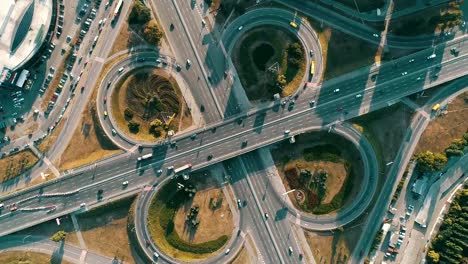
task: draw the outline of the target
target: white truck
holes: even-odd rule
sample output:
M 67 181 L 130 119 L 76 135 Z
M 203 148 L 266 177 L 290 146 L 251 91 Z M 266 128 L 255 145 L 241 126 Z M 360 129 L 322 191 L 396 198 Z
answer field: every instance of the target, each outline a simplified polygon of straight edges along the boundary
M 149 154 L 148 154 L 138 157 L 138 161 L 146 160 L 152 158 L 153 155 L 151 153 Z

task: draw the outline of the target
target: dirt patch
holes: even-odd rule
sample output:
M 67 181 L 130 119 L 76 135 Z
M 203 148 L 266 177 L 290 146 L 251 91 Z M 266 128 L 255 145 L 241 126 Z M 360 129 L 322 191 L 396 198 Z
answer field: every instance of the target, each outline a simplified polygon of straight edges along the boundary
M 250 264 L 252 263 L 249 257 L 249 255 L 246 248 L 244 247 L 243 246 L 237 255 L 234 259 L 234 260 L 229 263 L 230 264 Z
M 181 238 L 188 242 L 197 243 L 201 243 L 213 240 L 217 238 L 221 235 L 230 235 L 234 228 L 233 217 L 228 204 L 221 189 L 214 186 L 197 192 L 192 201 L 187 203 L 177 211 L 174 221 L 175 225 L 175 229 Z M 198 220 L 201 222 L 195 232 L 191 232 L 190 228 L 186 222 L 186 217 L 191 207 L 199 206 Z
M 466 92 L 458 96 L 447 105 L 447 110 L 441 112 L 441 115 L 432 120 L 423 133 L 415 150 L 415 154 L 417 154 L 425 151 L 438 152 L 443 152 L 451 143 L 454 139 L 459 138 L 468 130 L 468 92 Z
M 298 86 L 305 72 L 305 52 L 300 44 L 296 53 L 292 52 L 296 49 L 289 48 L 293 44 L 298 42 L 297 38 L 288 31 L 267 26 L 263 26 L 253 29 L 245 33 L 237 42 L 233 50 L 232 58 L 236 66 L 241 81 L 248 97 L 252 101 L 265 99 L 272 100 L 275 93 L 281 93 L 283 97 L 292 94 Z M 277 75 L 285 75 L 284 89 L 278 88 Z M 297 65 L 292 63 L 294 55 L 299 58 Z M 280 67 L 278 74 L 270 70 L 276 67 Z
M 113 117 L 120 130 L 125 132 L 129 136 L 137 140 L 152 141 L 166 137 L 169 130 L 176 132 L 185 128 L 191 125 L 191 115 L 186 105 L 179 87 L 173 77 L 165 71 L 157 69 L 143 68 L 131 73 L 126 79 L 117 85 L 113 92 L 111 99 Z M 129 125 L 132 121 L 140 124 L 138 130 L 131 130 Z M 158 120 L 160 123 L 152 128 L 152 122 Z M 130 111 L 132 118 L 124 113 Z M 142 76 L 146 78 L 136 78 Z
M 31 150 L 25 150 L 20 152 L 6 157 L 0 160 L 0 182 L 5 182 L 14 178 L 26 171 L 30 168 L 36 164 L 39 159 L 35 156 Z
M 2 252 L 0 255 L 0 263 L 11 264 L 26 264 L 30 263 L 35 264 L 47 264 L 54 263 L 69 264 L 73 263 L 62 259 L 62 257 L 58 255 L 53 255 L 51 256 L 46 254 L 33 252 L 17 251 L 9 251 L 7 252 Z

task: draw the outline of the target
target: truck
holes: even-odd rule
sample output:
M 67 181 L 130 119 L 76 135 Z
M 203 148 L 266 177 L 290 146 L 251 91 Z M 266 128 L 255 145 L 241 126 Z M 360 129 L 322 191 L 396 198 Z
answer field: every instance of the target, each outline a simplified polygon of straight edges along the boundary
M 119 0 L 119 1 L 116 6 L 113 17 L 113 22 L 115 23 L 117 21 L 120 14 L 121 9 L 123 4 L 123 0 Z
M 182 172 L 191 168 L 192 166 L 193 165 L 189 163 L 175 169 L 174 168 L 174 173 L 176 174 Z
M 140 157 L 138 157 L 138 161 L 140 161 L 152 158 L 153 155 L 150 153 L 151 154 L 147 154 Z

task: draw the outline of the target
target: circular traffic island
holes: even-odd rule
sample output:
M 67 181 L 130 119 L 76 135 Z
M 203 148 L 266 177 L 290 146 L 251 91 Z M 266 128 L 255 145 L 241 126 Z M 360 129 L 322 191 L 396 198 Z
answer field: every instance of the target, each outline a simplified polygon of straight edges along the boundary
M 174 133 L 191 125 L 192 121 L 189 109 L 186 105 L 178 85 L 174 78 L 164 70 L 149 68 L 139 68 L 122 77 L 116 85 L 111 96 L 111 113 L 114 121 L 119 130 L 131 138 L 142 141 L 154 141 L 166 137 L 168 133 Z
M 341 209 L 347 207 L 357 196 L 363 183 L 363 165 L 359 153 L 354 144 L 339 136 L 331 133 L 317 132 L 296 136 L 296 143 L 292 144 L 288 142 L 284 142 L 278 145 L 272 152 L 278 171 L 287 189 L 292 191 L 289 196 L 295 207 L 304 212 L 317 215 L 323 215 L 336 213 Z
M 250 101 L 258 101 L 273 100 L 273 96 L 277 93 L 284 97 L 293 94 L 301 82 L 306 72 L 306 53 L 298 38 L 293 34 L 285 29 L 271 26 L 260 26 L 245 32 L 235 45 L 231 56 L 242 84 Z
M 212 178 L 207 171 L 190 175 L 189 181 L 180 178 L 170 181 L 161 188 L 151 202 L 148 213 L 148 229 L 152 239 L 159 249 L 167 255 L 175 259 L 183 261 L 200 261 L 211 257 L 219 253 L 229 240 L 235 228 L 232 215 L 227 200 L 217 182 Z

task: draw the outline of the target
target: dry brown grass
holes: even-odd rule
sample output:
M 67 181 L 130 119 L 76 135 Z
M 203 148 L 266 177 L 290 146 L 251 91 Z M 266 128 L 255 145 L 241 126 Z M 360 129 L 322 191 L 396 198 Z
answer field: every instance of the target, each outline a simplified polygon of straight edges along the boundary
M 177 211 L 174 221 L 176 231 L 183 240 L 198 244 L 216 239 L 221 236 L 224 235 L 230 236 L 234 228 L 233 217 L 228 204 L 221 189 L 212 187 L 208 189 L 202 190 L 196 193 L 193 200 L 188 203 Z M 191 234 L 188 226 L 185 221 L 187 215 L 191 207 L 196 205 L 200 207 L 197 219 L 201 222 L 200 223 L 195 233 Z M 210 207 L 210 198 L 216 201 L 219 199 L 223 199 L 221 206 L 213 211 Z
M 114 209 L 110 212 L 103 215 L 88 217 L 79 217 L 78 221 L 84 241 L 88 250 L 107 256 L 111 258 L 116 257 L 126 263 L 135 263 L 132 254 L 127 232 L 127 221 L 128 207 L 121 207 L 123 208 Z
M 245 247 L 242 247 L 238 254 L 237 255 L 234 259 L 234 260 L 229 263 L 230 264 L 250 264 L 251 262 L 250 258 L 249 257 L 248 253 Z
M 155 141 L 164 138 L 168 132 L 162 131 L 163 132 L 160 137 L 156 138 L 150 131 L 150 121 L 141 119 L 136 113 L 132 120 L 136 121 L 140 124 L 139 133 L 130 133 L 128 126 L 128 121 L 125 119 L 124 112 L 128 105 L 127 96 L 129 84 L 134 77 L 130 76 L 120 85 L 118 83 L 117 86 L 113 91 L 111 99 L 112 115 L 117 126 L 130 137 L 137 140 L 148 141 Z M 174 131 L 182 130 L 188 127 L 192 124 L 192 118 L 189 111 L 177 82 L 164 70 L 156 69 L 152 69 L 151 73 L 167 79 L 171 83 L 180 104 L 179 114 L 175 117 L 170 126 L 175 128 Z M 143 69 L 144 71 L 148 71 L 148 69 Z
M 136 46 L 141 45 L 146 43 L 142 38 L 129 27 L 128 21 L 128 17 L 131 12 L 133 4 L 132 5 L 129 9 L 128 13 L 124 16 L 121 17 L 121 19 L 125 19 L 125 21 L 122 25 L 121 29 L 116 39 L 115 40 L 109 55 L 110 56 L 120 51 L 125 50 L 133 46 Z
M 39 160 L 33 153 L 31 150 L 25 150 L 6 157 L 0 160 L 0 183 L 14 178 L 30 168 Z
M 465 98 L 468 98 L 468 91 L 456 97 L 451 103 L 448 104 L 447 113 L 435 118 L 428 126 L 422 135 L 415 150 L 415 154 L 417 154 L 425 151 L 442 152 L 447 148 L 454 139 L 459 138 L 468 130 L 468 101 L 465 101 Z
M 67 120 L 67 117 L 64 117 L 54 130 L 53 130 L 51 134 L 49 135 L 37 145 L 36 145 L 39 150 L 44 153 L 48 151 L 50 148 L 55 142 L 55 141 L 60 134 L 63 128 L 63 127 Z
M 0 253 L 0 263 L 7 264 L 29 264 L 27 263 L 36 264 L 47 264 L 54 263 L 69 264 L 73 263 L 62 259 L 59 263 L 56 259 L 59 259 L 46 254 L 33 252 L 17 251 L 8 251 Z

